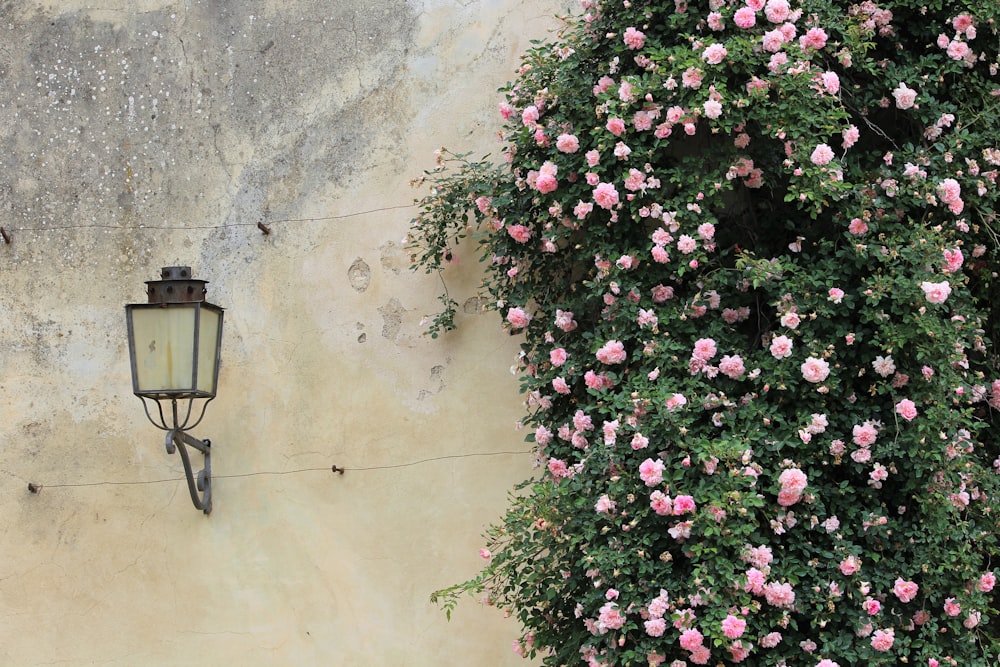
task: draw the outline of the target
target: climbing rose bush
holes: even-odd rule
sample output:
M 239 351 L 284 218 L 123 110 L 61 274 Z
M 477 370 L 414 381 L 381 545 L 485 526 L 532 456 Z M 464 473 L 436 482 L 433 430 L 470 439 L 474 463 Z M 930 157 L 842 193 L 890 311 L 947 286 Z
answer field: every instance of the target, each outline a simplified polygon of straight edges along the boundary
M 841 3 L 828 0 L 585 0 L 556 36 L 528 51 L 498 110 L 505 120 L 502 161 L 476 160 L 443 149 L 436 167 L 417 180 L 427 188 L 409 237 L 415 266 L 446 275 L 453 248 L 471 234 L 487 267 L 483 291 L 510 333 L 523 337 L 519 365 L 526 399 L 525 427 L 538 459 L 538 473 L 512 493 L 507 514 L 487 531 L 482 574 L 434 595 L 450 614 L 461 594 L 474 594 L 513 614 L 524 628 L 514 650 L 548 665 L 995 666 L 1000 656 L 996 589 L 1000 477 L 997 256 L 1000 93 L 997 4 L 956 0 Z M 430 329 L 435 336 L 453 327 L 457 303 L 446 293 Z

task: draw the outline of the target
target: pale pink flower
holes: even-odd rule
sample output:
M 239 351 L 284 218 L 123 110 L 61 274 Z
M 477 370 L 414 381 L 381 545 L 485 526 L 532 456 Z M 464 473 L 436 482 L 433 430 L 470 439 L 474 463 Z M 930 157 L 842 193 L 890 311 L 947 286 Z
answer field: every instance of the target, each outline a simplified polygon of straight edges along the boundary
M 519 243 L 525 243 L 531 238 L 531 232 L 526 226 L 519 224 L 509 225 L 507 227 L 508 235 L 513 239 Z
M 679 640 L 681 647 L 688 651 L 692 651 L 702 646 L 703 640 L 703 634 L 696 629 L 691 628 L 682 632 Z
M 759 595 L 763 594 L 766 578 L 763 572 L 756 567 L 752 567 L 746 571 L 747 582 L 743 589 L 755 595 Z
M 628 27 L 624 32 L 623 39 L 624 43 L 631 49 L 640 49 L 643 47 L 645 39 L 645 34 L 634 27 Z
M 808 30 L 800 39 L 800 45 L 805 50 L 819 50 L 825 47 L 828 37 L 827 33 L 822 28 L 814 27 Z
M 665 401 L 665 406 L 669 411 L 673 411 L 681 407 L 687 403 L 686 397 L 679 393 L 675 393 Z
M 862 605 L 868 615 L 872 616 L 876 615 L 880 612 L 882 607 L 880 601 L 872 599 L 868 598 L 870 599 L 865 600 Z
M 896 413 L 908 421 L 912 421 L 917 416 L 918 411 L 913 401 L 909 399 L 903 399 L 896 404 L 895 409 Z
M 619 203 L 619 194 L 612 183 L 600 182 L 593 191 L 593 196 L 595 203 L 602 208 L 609 210 Z
M 842 132 L 842 148 L 847 149 L 854 145 L 860 139 L 860 131 L 856 126 L 852 124 L 847 129 Z
M 724 355 L 718 365 L 719 371 L 731 379 L 739 379 L 746 371 L 744 363 L 742 359 L 739 355 Z
M 862 447 L 867 447 L 874 443 L 877 437 L 878 432 L 874 425 L 868 421 L 864 423 L 853 427 L 853 442 Z
M 715 226 L 711 223 L 706 222 L 699 225 L 697 229 L 698 234 L 701 239 L 706 240 L 710 240 L 714 237 L 715 233 Z
M 947 299 L 951 292 L 949 281 L 935 282 L 924 281 L 919 285 L 924 292 L 926 300 L 930 303 L 937 304 L 943 304 Z
M 585 158 L 587 162 L 588 166 L 593 167 L 599 164 L 600 160 L 600 154 L 598 150 L 594 149 L 589 151 L 585 154 Z
M 828 71 L 821 75 L 821 81 L 825 90 L 832 95 L 836 95 L 840 89 L 840 81 L 838 75 L 834 72 Z
M 994 589 L 996 582 L 996 575 L 991 571 L 982 575 L 977 582 L 977 590 L 986 593 L 990 592 Z
M 645 484 L 650 487 L 656 486 L 663 481 L 663 473 L 665 469 L 665 465 L 662 460 L 656 459 L 648 458 L 640 464 L 639 471 L 640 477 Z
M 790 7 L 787 0 L 768 0 L 765 6 L 765 15 L 769 22 L 777 24 L 781 24 L 789 18 L 790 12 Z
M 621 135 L 625 129 L 625 122 L 623 119 L 616 117 L 611 117 L 606 124 L 606 129 L 616 137 Z
M 822 166 L 830 163 L 836 155 L 826 143 L 822 143 L 817 145 L 810 157 L 812 163 L 818 166 Z
M 893 90 L 892 94 L 896 103 L 896 107 L 903 110 L 908 109 L 913 107 L 916 99 L 916 91 L 907 87 L 905 83 L 900 82 L 898 87 Z
M 788 336 L 780 335 L 773 338 L 770 345 L 770 351 L 773 357 L 777 359 L 781 359 L 789 357 L 792 354 L 793 342 Z
M 957 271 L 962 267 L 964 260 L 963 254 L 960 248 L 943 250 L 944 264 L 942 271 L 949 274 Z
M 692 356 L 703 361 L 710 361 L 717 353 L 717 346 L 715 341 L 709 337 L 696 340 Z
M 969 54 L 971 50 L 966 42 L 957 39 L 950 42 L 946 50 L 947 55 L 954 60 L 960 61 L 965 59 Z
M 686 234 L 681 234 L 677 242 L 678 250 L 683 254 L 691 254 L 697 247 L 697 243 L 694 238 Z
M 581 220 L 587 217 L 592 211 L 594 207 L 594 203 L 579 201 L 573 210 L 573 212 L 576 218 Z
M 527 326 L 531 319 L 531 316 L 522 309 L 518 307 L 512 307 L 508 309 L 506 317 L 507 321 L 511 324 L 514 329 L 521 329 Z
M 719 101 L 712 99 L 705 101 L 703 106 L 704 114 L 708 119 L 718 119 L 722 113 L 722 105 Z
M 627 354 L 624 349 L 624 345 L 620 341 L 614 340 L 610 340 L 596 352 L 597 359 L 603 363 L 608 364 L 618 364 L 623 362 L 627 358 Z
M 779 476 L 778 480 L 784 490 L 796 492 L 801 492 L 808 486 L 808 478 L 799 468 L 790 468 L 784 470 Z
M 817 663 L 816 667 L 840 667 L 838 663 L 828 659 L 824 659 Z
M 626 618 L 619 609 L 617 604 L 613 602 L 608 602 L 599 609 L 598 626 L 604 629 L 619 629 L 625 624 Z
M 695 511 L 696 507 L 696 504 L 692 496 L 688 495 L 678 495 L 673 500 L 673 514 L 676 516 Z
M 727 49 L 721 44 L 716 43 L 705 48 L 702 53 L 702 58 L 709 64 L 715 65 L 721 63 L 728 54 Z
M 595 511 L 598 513 L 610 513 L 614 511 L 616 507 L 616 503 L 610 499 L 608 495 L 604 493 L 595 504 Z
M 571 311 L 563 311 L 557 309 L 555 317 L 555 325 L 564 332 L 571 332 L 577 328 L 577 323 L 574 318 L 574 313 Z
M 666 621 L 662 618 L 655 618 L 644 621 L 644 628 L 647 634 L 648 635 L 654 637 L 661 637 L 666 629 Z
M 812 383 L 818 383 L 822 382 L 829 376 L 830 370 L 829 364 L 825 360 L 813 357 L 808 357 L 802 365 L 800 369 L 805 380 Z
M 870 643 L 873 649 L 882 652 L 888 651 L 892 648 L 894 641 L 894 632 L 892 628 L 884 630 L 876 630 L 873 635 Z
M 567 153 L 575 153 L 579 148 L 579 139 L 573 134 L 564 133 L 559 135 L 556 142 L 556 147 L 560 152 Z
M 894 374 L 897 368 L 891 355 L 884 356 L 879 355 L 873 360 L 872 365 L 876 373 L 882 377 L 888 377 Z
M 556 348 L 550 351 L 550 363 L 555 367 L 562 366 L 566 362 L 568 355 L 564 348 Z
M 552 380 L 552 384 L 553 390 L 560 394 L 565 395 L 571 393 L 571 389 L 566 381 L 563 377 L 557 377 Z
M 669 516 L 673 514 L 673 510 L 672 499 L 660 491 L 658 490 L 651 493 L 650 498 L 650 505 L 656 514 L 662 516 Z
M 794 604 L 795 598 L 795 594 L 792 588 L 791 584 L 772 582 L 764 586 L 764 593 L 766 601 L 772 606 L 789 608 Z
M 730 614 L 721 622 L 721 627 L 725 636 L 731 639 L 735 639 L 740 637 L 744 634 L 746 627 L 746 621 L 742 618 Z
M 839 564 L 839 571 L 845 576 L 851 576 L 857 573 L 861 566 L 861 561 L 855 555 L 850 555 Z
M 742 7 L 734 13 L 734 23 L 739 27 L 745 29 L 753 27 L 756 22 L 756 15 L 754 10 L 749 7 Z
M 539 118 L 539 109 L 533 105 L 525 108 L 522 112 L 521 116 L 523 125 L 527 127 L 533 127 Z
M 949 205 L 949 209 L 956 215 L 961 213 L 964 208 L 964 203 L 961 197 L 961 186 L 954 178 L 947 178 L 939 183 L 937 190 L 941 201 Z
M 781 632 L 771 632 L 761 638 L 759 643 L 762 648 L 773 648 L 781 643 L 782 637 Z
M 782 47 L 786 40 L 782 31 L 776 29 L 764 33 L 762 37 L 762 43 L 763 49 L 767 52 L 776 54 Z
M 796 329 L 801 322 L 799 315 L 794 311 L 789 311 L 780 317 L 780 322 L 782 326 L 792 329 Z
M 947 616 L 958 616 L 961 612 L 961 607 L 960 603 L 956 602 L 955 598 L 951 597 L 946 599 L 944 606 L 944 611 Z
M 845 294 L 843 290 L 835 287 L 828 290 L 828 299 L 835 304 L 840 304 L 842 301 Z
M 848 229 L 851 234 L 856 235 L 860 235 L 866 233 L 868 230 L 868 224 L 859 218 L 854 218 L 850 221 Z
M 913 600 L 916 596 L 919 590 L 918 585 L 914 582 L 910 581 L 906 581 L 900 578 L 897 578 L 894 583 L 893 592 L 900 601 L 904 603 L 907 603 Z

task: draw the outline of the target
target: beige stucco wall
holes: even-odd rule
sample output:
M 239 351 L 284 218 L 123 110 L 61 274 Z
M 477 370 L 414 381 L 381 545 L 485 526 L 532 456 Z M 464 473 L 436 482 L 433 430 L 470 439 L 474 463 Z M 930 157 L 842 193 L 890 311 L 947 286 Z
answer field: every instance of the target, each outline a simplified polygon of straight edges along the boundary
M 495 610 L 466 603 L 449 624 L 427 595 L 476 572 L 481 530 L 502 512 L 508 487 L 530 473 L 530 457 L 499 453 L 528 449 L 513 426 L 522 412 L 512 365 L 517 341 L 501 333 L 495 316 L 460 315 L 461 330 L 437 340 L 421 336 L 423 316 L 436 307 L 435 278 L 412 273 L 401 242 L 414 211 L 408 182 L 431 164 L 436 146 L 491 151 L 497 124 L 495 89 L 509 79 L 529 39 L 543 37 L 569 3 L 546 0 L 17 0 L 0 4 L 0 221 L 11 240 L 0 254 L 0 665 L 522 665 L 509 651 L 518 627 Z M 212 438 L 215 508 L 208 517 L 193 509 L 177 454 L 170 456 L 130 390 L 123 305 L 144 300 L 143 284 L 167 265 L 188 265 L 209 284 L 209 299 L 227 308 L 220 392 L 195 436 Z M 448 280 L 460 301 L 473 296 L 477 279 L 473 255 L 465 255 Z

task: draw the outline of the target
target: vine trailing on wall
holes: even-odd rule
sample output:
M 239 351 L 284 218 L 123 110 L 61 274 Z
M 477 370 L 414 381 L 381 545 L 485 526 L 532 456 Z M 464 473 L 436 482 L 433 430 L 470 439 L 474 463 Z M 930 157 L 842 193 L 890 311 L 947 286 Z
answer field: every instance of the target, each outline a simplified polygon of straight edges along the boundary
M 409 236 L 416 268 L 446 272 L 452 249 L 467 233 L 477 240 L 488 269 L 484 287 L 511 333 L 523 334 L 521 365 L 529 428 L 542 468 L 511 496 L 505 517 L 488 530 L 481 575 L 433 595 L 449 613 L 463 594 L 477 594 L 514 614 L 525 629 L 514 650 L 550 665 L 767 665 L 771 666 L 942 665 L 994 667 L 1000 655 L 996 590 L 1000 477 L 997 259 L 1000 96 L 998 5 L 970 0 L 885 0 L 847 4 L 830 0 L 582 1 L 584 14 L 567 19 L 557 38 L 532 46 L 504 97 L 504 160 L 499 164 L 445 151 L 420 181 L 428 187 Z M 447 296 L 433 332 L 453 327 L 456 303 Z

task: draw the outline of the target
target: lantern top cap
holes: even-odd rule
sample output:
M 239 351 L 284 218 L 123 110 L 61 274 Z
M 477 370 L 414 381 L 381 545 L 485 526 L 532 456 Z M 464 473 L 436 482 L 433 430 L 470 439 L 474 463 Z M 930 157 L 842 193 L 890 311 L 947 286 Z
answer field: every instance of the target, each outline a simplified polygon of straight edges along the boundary
M 205 287 L 207 281 L 191 278 L 191 269 L 187 266 L 172 266 L 161 268 L 161 280 L 146 281 L 149 303 L 156 304 L 201 302 L 205 300 L 207 291 Z

